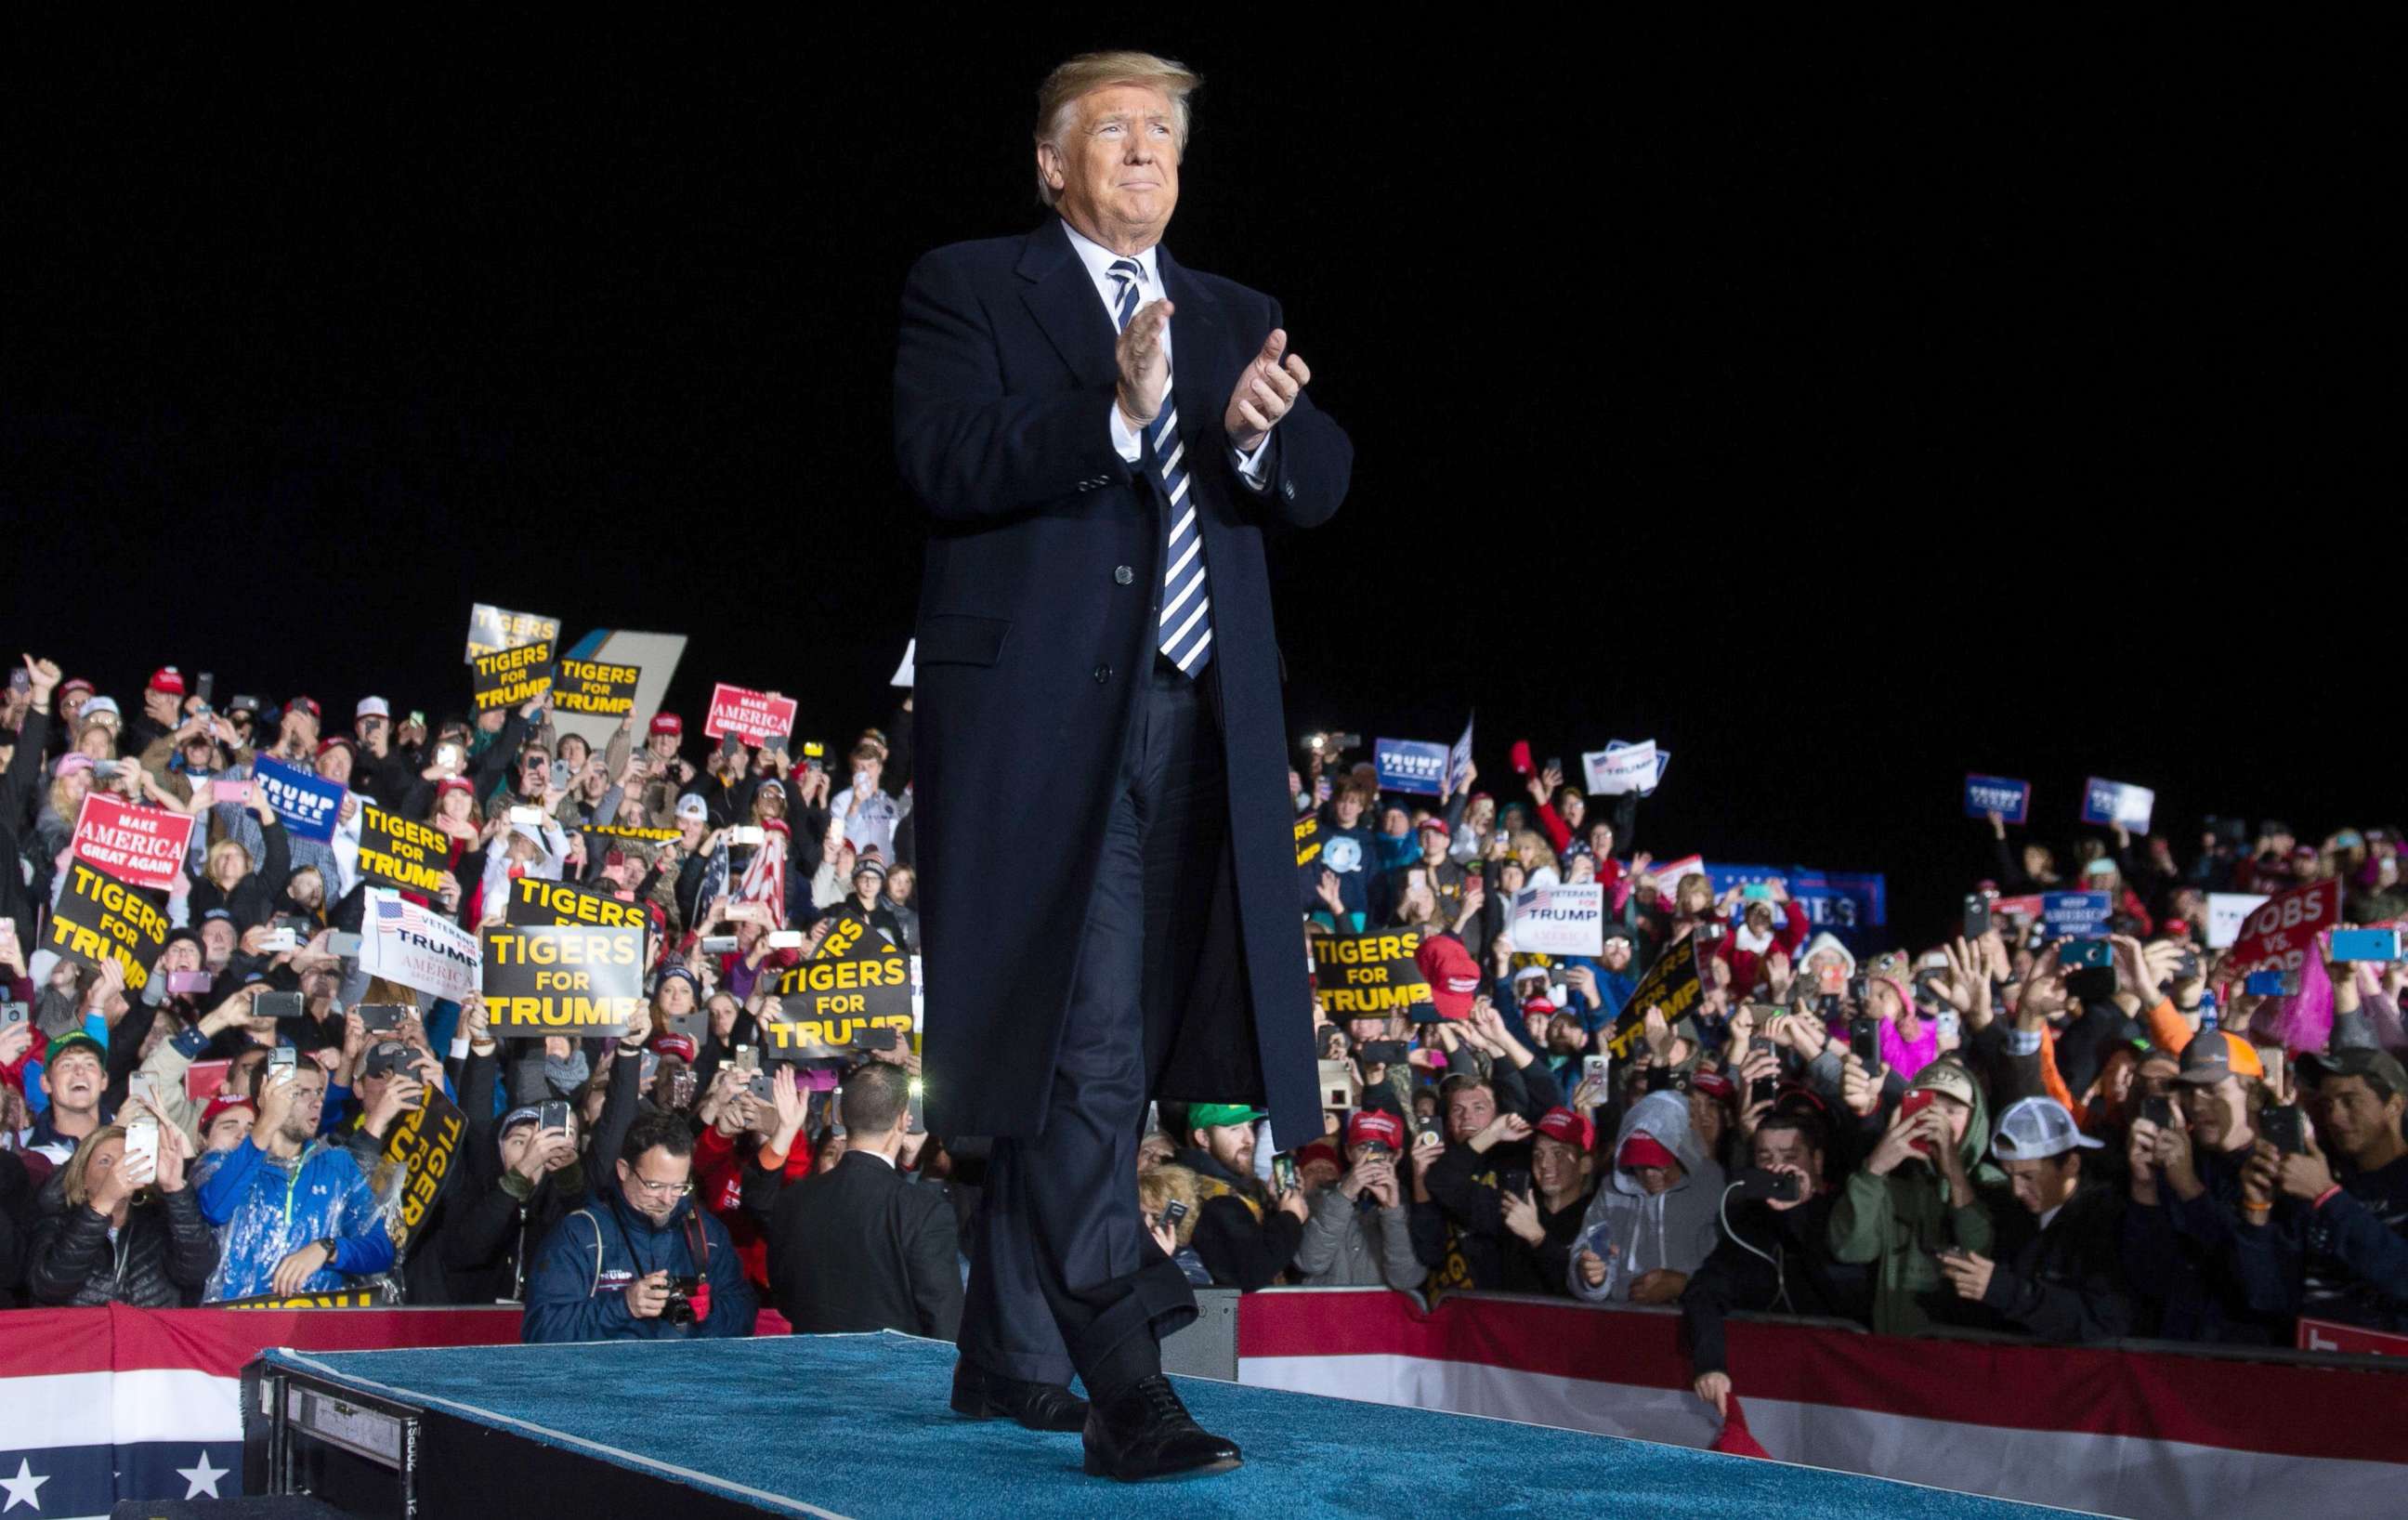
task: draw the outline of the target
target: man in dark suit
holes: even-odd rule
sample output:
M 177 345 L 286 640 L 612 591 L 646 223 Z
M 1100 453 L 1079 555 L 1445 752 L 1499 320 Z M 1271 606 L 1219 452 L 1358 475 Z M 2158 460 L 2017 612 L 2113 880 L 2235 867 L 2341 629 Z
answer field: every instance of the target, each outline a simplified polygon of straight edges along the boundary
M 1263 538 L 1326 521 L 1345 495 L 1353 452 L 1342 431 L 1310 402 L 1275 300 L 1229 280 L 1183 269 L 1159 243 L 1177 198 L 1192 73 L 1142 53 L 1074 58 L 1041 87 L 1035 144 L 1040 197 L 1054 212 L 1032 234 L 941 248 L 920 260 L 905 288 L 896 375 L 897 462 L 931 518 L 917 631 L 916 791 L 926 990 L 926 1111 L 938 1134 L 992 1137 L 952 1404 L 973 1418 L 1007 1414 L 1036 1429 L 1082 1429 L 1087 1471 L 1131 1479 L 1235 1467 L 1237 1446 L 1197 1427 L 1160 1372 L 1157 1340 L 1195 1317 L 1187 1283 L 1140 1225 L 1134 1149 L 1149 1097 L 1258 1105 L 1288 1147 L 1320 1133 L 1311 1002 L 1299 939 L 1281 684 Z M 1093 1407 L 1068 1392 L 1075 1370 Z
M 956 1224 L 951 1201 L 937 1184 L 913 1184 L 896 1169 L 910 1122 L 909 1075 L 902 1067 L 871 1061 L 846 1077 L 839 1108 L 846 1137 L 844 1154 L 834 1168 L 787 1187 L 776 1200 L 767 1235 L 769 1286 L 778 1308 L 797 1333 L 847 1333 L 891 1329 L 950 1341 L 956 1339 L 963 1303 Z

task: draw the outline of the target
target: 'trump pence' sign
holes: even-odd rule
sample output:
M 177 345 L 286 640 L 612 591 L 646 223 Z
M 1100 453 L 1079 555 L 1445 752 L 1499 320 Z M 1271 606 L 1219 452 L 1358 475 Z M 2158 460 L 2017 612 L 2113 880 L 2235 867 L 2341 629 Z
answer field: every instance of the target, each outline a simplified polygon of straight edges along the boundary
M 1965 813 L 1970 818 L 1985 818 L 1992 812 L 1998 813 L 2003 822 L 2021 825 L 2028 821 L 2030 785 L 2028 782 L 1998 777 L 1970 774 L 1966 777 Z
M 2153 813 L 2155 795 L 2153 789 L 2092 777 L 2086 781 L 2085 803 L 2080 816 L 2083 823 L 2119 825 L 2130 831 L 2147 833 Z
M 1382 790 L 1433 796 L 1443 794 L 1450 758 L 1449 747 L 1438 742 L 1380 738 L 1373 741 L 1379 784 Z

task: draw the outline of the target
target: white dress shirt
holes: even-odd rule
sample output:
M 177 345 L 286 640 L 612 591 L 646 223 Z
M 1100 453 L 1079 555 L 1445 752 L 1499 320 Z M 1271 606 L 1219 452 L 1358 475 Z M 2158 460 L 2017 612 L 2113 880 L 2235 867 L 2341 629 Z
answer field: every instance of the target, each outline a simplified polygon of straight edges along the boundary
M 1108 269 L 1122 257 L 1085 237 L 1066 221 L 1062 223 L 1073 249 L 1084 265 L 1111 321 L 1118 324 L 1119 286 Z M 1109 406 L 1111 433 L 1115 448 L 1125 464 L 1137 465 L 1141 455 L 1141 437 L 1122 412 L 1116 401 Z M 1164 295 L 1159 275 L 1156 244 L 1133 256 L 1142 270 L 1139 281 L 1139 307 L 1142 307 Z M 1229 452 L 1248 486 L 1258 492 L 1267 488 L 1261 470 L 1262 457 L 1270 438 L 1268 433 L 1252 452 Z M 1166 362 L 1173 361 L 1170 329 L 1166 323 L 1162 338 Z

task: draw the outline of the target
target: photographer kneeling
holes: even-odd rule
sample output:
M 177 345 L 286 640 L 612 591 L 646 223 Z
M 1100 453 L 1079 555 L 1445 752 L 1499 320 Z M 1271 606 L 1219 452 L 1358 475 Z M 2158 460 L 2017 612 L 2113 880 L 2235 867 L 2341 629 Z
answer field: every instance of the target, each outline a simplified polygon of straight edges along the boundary
M 680 1114 L 655 1111 L 641 1114 L 630 1127 L 615 1168 L 615 1182 L 595 1178 L 595 1202 L 563 1219 L 538 1253 L 523 1323 L 523 1339 L 529 1343 L 609 1340 L 746 1336 L 752 1332 L 758 1304 L 724 1224 L 692 1201 L 692 1128 Z

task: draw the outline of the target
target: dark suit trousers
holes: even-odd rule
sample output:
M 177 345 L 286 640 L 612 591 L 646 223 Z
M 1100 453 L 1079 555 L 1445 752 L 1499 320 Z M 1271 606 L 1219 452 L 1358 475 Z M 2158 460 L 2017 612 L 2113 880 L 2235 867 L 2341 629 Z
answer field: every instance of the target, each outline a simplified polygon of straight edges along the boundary
M 1145 1108 L 1172 1046 L 1178 1005 L 1191 983 L 1226 834 L 1226 776 L 1217 719 L 1217 673 L 1212 667 L 1192 681 L 1156 658 L 1137 712 L 1103 838 L 1043 1129 L 1034 1139 L 996 1140 L 973 1234 L 974 1251 L 959 1343 L 965 1358 L 1004 1377 L 1065 1384 L 1075 1369 L 1092 1395 L 1111 1393 L 1160 1369 L 1157 1341 L 1195 1319 L 1196 1304 L 1182 1274 L 1155 1246 L 1139 1216 L 1135 1156 Z

